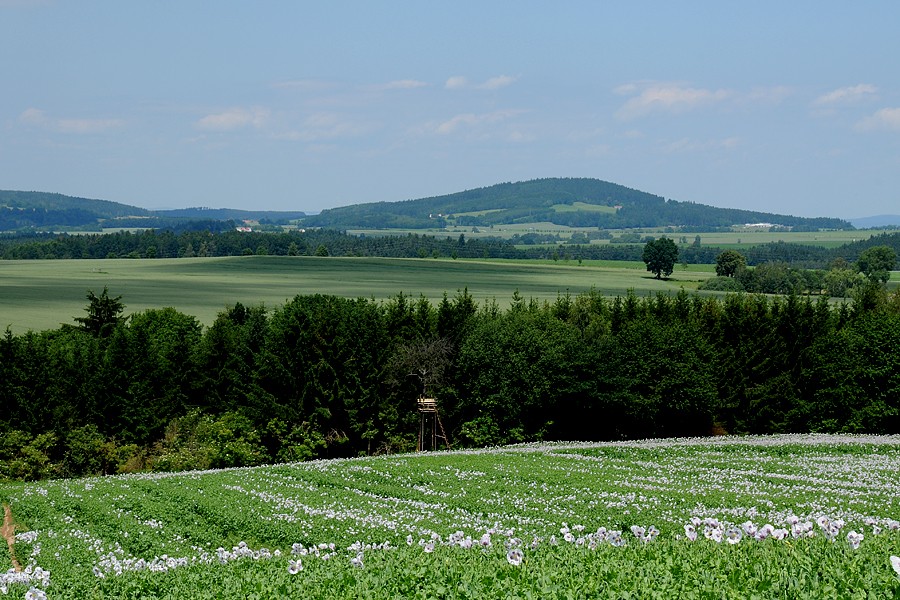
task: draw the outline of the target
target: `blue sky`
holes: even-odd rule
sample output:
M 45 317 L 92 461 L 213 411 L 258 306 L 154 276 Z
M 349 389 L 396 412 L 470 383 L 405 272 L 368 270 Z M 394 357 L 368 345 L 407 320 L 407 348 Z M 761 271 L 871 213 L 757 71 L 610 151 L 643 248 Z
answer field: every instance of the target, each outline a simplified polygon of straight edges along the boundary
M 900 211 L 900 2 L 559 2 L 342 2 L 161 2 L 0 0 L 0 189 L 50 191 L 153 208 L 198 206 L 309 211 L 360 202 L 403 200 L 540 177 L 595 177 L 682 201 L 806 216 L 859 217 Z

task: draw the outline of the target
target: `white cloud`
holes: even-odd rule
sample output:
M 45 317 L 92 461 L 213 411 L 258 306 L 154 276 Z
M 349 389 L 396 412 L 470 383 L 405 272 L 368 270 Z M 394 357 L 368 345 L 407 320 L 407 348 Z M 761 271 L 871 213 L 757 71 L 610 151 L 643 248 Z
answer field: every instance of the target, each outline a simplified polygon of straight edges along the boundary
M 722 89 L 714 90 L 687 87 L 679 84 L 656 83 L 639 86 L 635 84 L 628 84 L 616 88 L 616 94 L 625 95 L 639 93 L 626 101 L 616 114 L 620 119 L 631 119 L 658 112 L 665 113 L 680 113 L 706 106 L 717 104 L 730 98 L 734 95 L 731 91 Z
M 900 131 L 900 106 L 893 108 L 884 108 L 861 120 L 856 126 L 857 130 L 864 131 L 886 130 L 889 131 Z
M 268 110 L 260 107 L 246 108 L 236 107 L 221 112 L 208 115 L 198 120 L 194 125 L 200 129 L 210 131 L 229 131 L 249 126 L 258 127 L 262 126 L 268 118 L 269 114 Z
M 468 82 L 466 78 L 462 76 L 455 76 L 447 79 L 445 86 L 446 89 L 460 89 L 468 86 Z
M 483 90 L 494 90 L 509 86 L 517 80 L 517 77 L 505 75 L 495 76 L 479 84 L 470 83 L 466 77 L 462 76 L 458 76 L 450 77 L 445 83 L 445 89 L 462 89 L 467 88 Z
M 90 119 L 56 118 L 49 117 L 44 111 L 36 108 L 30 107 L 21 113 L 19 117 L 20 122 L 30 125 L 61 133 L 78 134 L 88 134 L 99 133 L 125 125 L 122 119 Z
M 48 120 L 43 110 L 35 108 L 28 108 L 20 114 L 19 119 L 21 122 L 33 125 L 42 125 L 47 124 Z
M 812 104 L 818 107 L 828 107 L 838 105 L 844 105 L 855 104 L 866 99 L 874 96 L 878 90 L 876 86 L 869 84 L 860 84 L 858 85 L 839 88 L 822 95 L 815 99 Z
M 518 79 L 515 77 L 504 75 L 500 76 L 494 77 L 477 86 L 478 89 L 493 90 L 502 88 L 510 85 Z

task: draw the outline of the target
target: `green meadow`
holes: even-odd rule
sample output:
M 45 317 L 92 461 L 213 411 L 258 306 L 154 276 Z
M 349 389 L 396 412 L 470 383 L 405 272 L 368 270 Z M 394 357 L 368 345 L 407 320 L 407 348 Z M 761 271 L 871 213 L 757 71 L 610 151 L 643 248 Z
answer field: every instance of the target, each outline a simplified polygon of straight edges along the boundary
M 0 261 L 0 329 L 8 327 L 15 334 L 56 328 L 84 314 L 87 290 L 101 291 L 107 285 L 110 295 L 122 297 L 127 314 L 152 308 L 173 307 L 209 325 L 222 309 L 239 302 L 248 305 L 278 306 L 297 295 L 322 293 L 352 298 L 361 297 L 385 300 L 402 293 L 415 297 L 423 296 L 434 302 L 465 288 L 480 303 L 492 300 L 505 307 L 517 290 L 523 297 L 551 301 L 568 292 L 573 295 L 594 289 L 607 296 L 625 295 L 630 288 L 640 295 L 696 289 L 699 282 L 712 274 L 711 266 L 703 271 L 679 267 L 668 281 L 656 281 L 641 263 L 578 262 L 494 261 L 328 257 L 241 256 L 237 257 L 139 260 L 123 259 L 47 261 Z

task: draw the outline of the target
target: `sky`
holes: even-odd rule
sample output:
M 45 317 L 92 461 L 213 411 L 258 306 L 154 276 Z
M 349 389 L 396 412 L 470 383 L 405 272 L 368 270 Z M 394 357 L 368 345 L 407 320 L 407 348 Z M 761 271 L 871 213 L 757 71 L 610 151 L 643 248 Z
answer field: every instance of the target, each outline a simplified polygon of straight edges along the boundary
M 900 2 L 795 1 L 791 2 L 503 1 L 208 1 L 146 2 L 50 0 L 0 0 L 0 189 L 42 191 L 121 202 L 151 209 L 197 207 L 315 211 L 354 203 L 405 200 L 542 177 L 592 177 L 681 201 L 801 216 L 859 217 L 900 212 Z

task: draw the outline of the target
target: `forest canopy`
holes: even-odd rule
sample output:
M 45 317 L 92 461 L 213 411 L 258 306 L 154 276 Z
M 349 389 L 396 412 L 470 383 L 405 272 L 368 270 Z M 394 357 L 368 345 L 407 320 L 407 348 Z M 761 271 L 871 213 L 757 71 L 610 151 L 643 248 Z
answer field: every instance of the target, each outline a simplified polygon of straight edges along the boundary
M 128 301 L 107 290 L 89 299 L 104 311 L 101 326 L 93 327 L 95 310 L 59 329 L 0 337 L 0 475 L 23 479 L 154 469 L 167 470 L 248 465 L 270 462 L 415 450 L 418 430 L 417 398 L 424 392 L 437 399 L 448 441 L 454 448 L 544 440 L 607 440 L 728 433 L 837 432 L 899 433 L 900 422 L 900 294 L 871 281 L 857 291 L 854 300 L 833 307 L 824 299 L 733 294 L 720 298 L 686 294 L 607 298 L 593 292 L 542 303 L 517 296 L 508 310 L 489 302 L 479 306 L 465 290 L 438 303 L 400 295 L 386 302 L 317 295 L 296 297 L 279 307 L 232 305 L 204 330 L 195 318 L 170 308 L 141 311 L 124 320 L 117 310 Z

